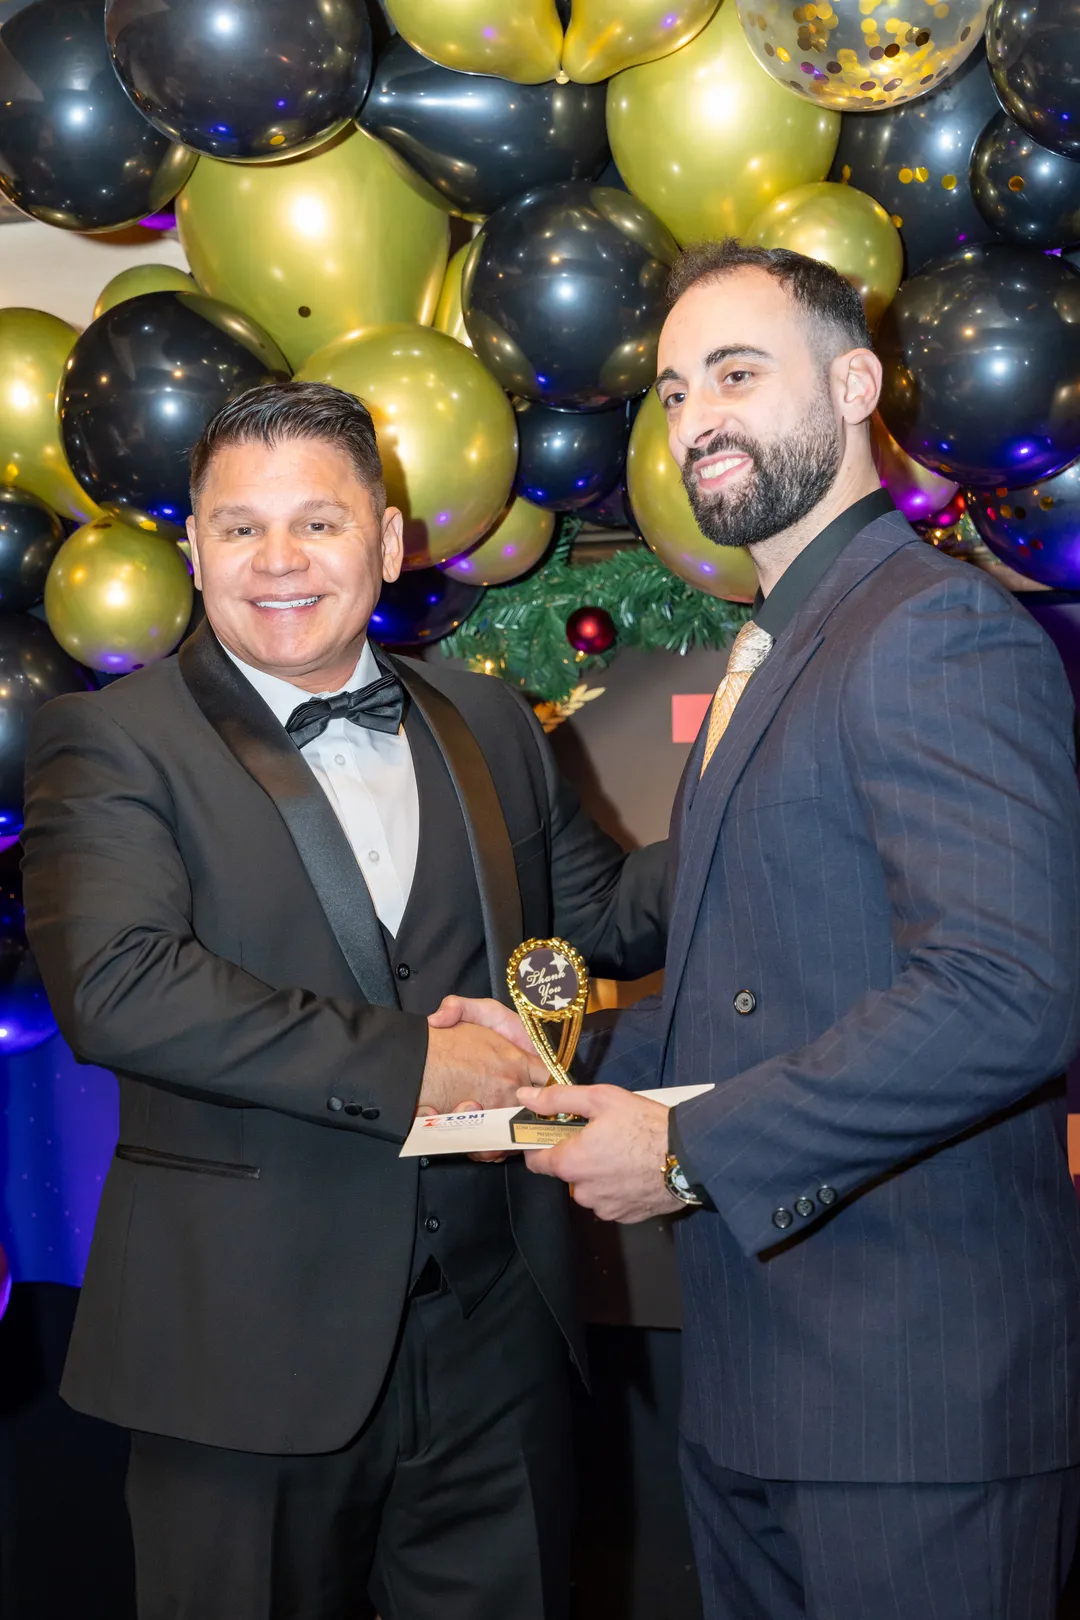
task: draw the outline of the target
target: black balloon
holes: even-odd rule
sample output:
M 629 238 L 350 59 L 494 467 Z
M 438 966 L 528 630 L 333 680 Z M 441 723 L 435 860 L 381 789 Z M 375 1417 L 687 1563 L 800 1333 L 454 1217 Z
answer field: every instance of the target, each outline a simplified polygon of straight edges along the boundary
M 629 423 L 625 405 L 589 412 L 560 410 L 534 403 L 524 402 L 516 413 L 519 441 L 519 461 L 514 490 L 534 504 L 555 511 L 577 510 L 599 499 L 619 483 L 624 469 Z
M 579 181 L 539 187 L 499 210 L 485 225 L 480 249 L 468 263 L 461 288 L 465 325 L 477 354 L 510 392 L 547 404 L 572 408 L 598 408 L 642 393 L 654 381 L 656 346 L 665 311 L 664 286 L 677 245 L 658 219 L 631 194 Z
M 987 50 L 996 91 L 1006 112 L 1044 146 L 1069 157 L 1080 158 L 1080 105 L 1077 98 L 1077 84 L 1080 79 L 1080 0 L 992 0 L 986 27 Z
M 880 409 L 888 429 L 911 456 L 958 482 L 980 486 L 1025 483 L 1060 470 L 1080 454 L 1080 276 L 1063 259 L 1006 245 L 990 245 L 960 253 L 904 283 L 882 320 L 877 345 L 885 373 Z
M 59 403 L 62 436 L 69 463 L 80 484 L 100 506 L 114 515 L 146 516 L 168 524 L 181 524 L 189 510 L 187 453 L 210 418 L 229 398 L 249 388 L 289 376 L 288 363 L 267 334 L 240 312 L 198 293 L 155 292 L 124 301 L 95 320 L 76 341 L 62 381 Z
M 58 1029 L 26 937 L 20 865 L 20 846 L 0 838 L 0 1058 L 30 1050 L 52 1037 Z
M 315 6 L 293 0 L 107 0 L 104 23 L 118 76 L 137 108 L 160 132 L 202 153 L 229 160 L 264 159 L 308 149 L 344 126 L 360 110 L 371 72 L 371 30 L 365 0 L 327 0 Z
M 483 596 L 483 588 L 456 580 L 436 567 L 403 573 L 395 583 L 384 585 L 370 624 L 373 639 L 390 646 L 407 646 L 436 641 L 448 635 L 462 624 Z
M 966 508 L 986 544 L 1000 558 L 1028 578 L 1055 588 L 1073 590 L 1080 588 L 1080 461 L 1054 475 L 1025 488 L 970 491 Z
M 481 219 L 536 185 L 571 179 L 595 179 L 609 159 L 605 116 L 606 84 L 544 83 L 524 86 L 501 78 L 456 72 L 426 59 L 399 37 L 380 59 L 360 121 L 369 131 L 392 146 L 462 214 Z
M 21 611 L 41 600 L 47 575 L 54 556 L 65 538 L 65 529 L 59 517 L 40 500 L 24 491 L 11 488 L 0 488 L 0 610 Z
M 116 228 L 135 222 L 163 208 L 181 187 L 194 165 L 195 155 L 171 143 L 135 110 L 115 77 L 104 36 L 101 5 L 90 0 L 36 0 L 0 26 L 0 190 L 21 209 L 51 225 L 82 231 Z
M 993 241 L 996 233 L 975 207 L 969 188 L 969 168 L 974 147 L 985 126 L 1000 110 L 987 67 L 982 45 L 936 90 L 891 110 L 842 114 L 840 138 L 830 176 L 835 182 L 844 180 L 875 198 L 895 220 L 904 244 L 908 275 L 959 247 Z
M 1080 163 L 1044 148 L 1003 112 L 986 127 L 975 149 L 971 170 L 971 191 L 982 217 L 1004 238 L 1035 248 L 1069 247 L 1080 241 Z
M 88 673 L 63 652 L 44 623 L 29 614 L 0 614 L 0 837 L 20 831 L 22 823 L 24 758 L 30 723 L 44 703 L 62 694 L 94 689 Z
M 623 480 L 603 497 L 578 510 L 576 516 L 586 523 L 609 529 L 628 529 L 637 532 L 637 525 L 631 509 L 626 484 Z

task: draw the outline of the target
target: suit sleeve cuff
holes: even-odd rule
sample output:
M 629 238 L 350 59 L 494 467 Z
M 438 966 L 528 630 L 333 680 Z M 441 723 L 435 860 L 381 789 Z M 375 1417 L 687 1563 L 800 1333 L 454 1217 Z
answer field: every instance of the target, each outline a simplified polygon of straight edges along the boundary
M 701 1178 L 696 1172 L 692 1159 L 687 1153 L 682 1137 L 679 1125 L 679 1106 L 669 1109 L 668 1124 L 668 1151 L 677 1161 L 693 1192 L 701 1200 L 702 1207 L 716 1213 L 716 1206 Z

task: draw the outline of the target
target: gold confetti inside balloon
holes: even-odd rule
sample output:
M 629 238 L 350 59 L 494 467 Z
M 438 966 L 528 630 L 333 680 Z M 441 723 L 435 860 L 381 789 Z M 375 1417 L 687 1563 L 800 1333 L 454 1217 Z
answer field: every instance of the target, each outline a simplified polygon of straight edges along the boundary
M 752 223 L 745 237 L 746 242 L 768 248 L 789 249 L 831 265 L 855 287 L 863 301 L 870 327 L 874 328 L 897 291 L 903 274 L 903 249 L 899 233 L 882 206 L 865 193 L 847 185 L 815 181 L 786 192 L 772 202 Z
M 693 515 L 679 469 L 669 449 L 667 420 L 657 395 L 651 390 L 640 408 L 631 433 L 627 463 L 628 492 L 633 515 L 647 544 L 674 574 L 712 596 L 740 602 L 752 602 L 758 587 L 751 557 L 745 548 L 717 545 L 702 534 Z
M 64 367 L 78 333 L 75 328 L 49 313 L 25 308 L 0 308 L 0 483 L 27 490 L 63 516 L 81 523 L 99 515 L 98 507 L 80 487 L 70 469 L 62 447 L 57 416 L 57 394 Z
M 482 540 L 507 505 L 517 462 L 517 433 L 514 411 L 495 379 L 469 350 L 444 333 L 416 325 L 395 324 L 348 336 L 313 355 L 297 373 L 298 379 L 324 381 L 360 397 L 370 410 L 376 426 L 389 501 L 405 514 L 405 567 L 415 569 L 449 561 Z
M 889 432 L 879 414 L 875 412 L 871 424 L 871 445 L 878 474 L 900 511 L 913 523 L 928 521 L 944 510 L 956 494 L 959 486 L 917 462 L 905 452 Z
M 437 197 L 389 147 L 356 127 L 312 154 L 268 164 L 232 164 L 203 156 L 177 201 L 177 220 L 181 241 L 197 283 L 207 294 L 244 310 L 273 337 L 294 367 L 317 349 L 362 326 L 398 321 L 431 321 L 447 265 L 449 217 Z
M 50 630 L 65 651 L 80 662 L 98 671 L 121 674 L 165 658 L 176 646 L 189 622 L 194 591 L 187 561 L 172 541 L 145 532 L 114 517 L 103 517 L 75 531 L 61 547 L 52 564 L 45 586 L 45 611 Z
M 192 276 L 177 268 L 166 264 L 139 264 L 122 271 L 108 282 L 99 295 L 92 314 L 94 320 L 119 303 L 149 292 L 172 291 L 193 293 L 198 291 Z
M 541 83 L 559 74 L 563 32 L 554 0 L 386 0 L 386 11 L 397 30 L 414 49 L 442 65 L 463 72 L 493 75 L 524 84 Z
M 809 3 L 794 3 L 790 0 L 726 0 L 737 5 L 744 32 L 758 61 L 783 87 L 819 105 L 841 111 L 882 109 L 897 106 L 927 93 L 954 72 L 974 50 L 983 33 L 989 0 L 835 0 L 813 0 Z
M 454 253 L 447 266 L 433 322 L 434 328 L 454 338 L 468 348 L 474 348 L 465 326 L 462 310 L 462 281 L 466 265 L 473 263 L 483 234 L 479 232 L 476 238 L 466 243 Z
M 650 208 L 681 242 L 742 234 L 756 215 L 774 198 L 798 184 L 825 179 L 841 129 L 838 114 L 796 99 L 759 71 L 740 27 L 734 0 L 724 0 L 714 17 L 692 41 L 671 55 L 621 73 L 609 82 L 607 109 L 608 131 L 613 157 L 630 191 Z
M 574 0 L 563 49 L 562 68 L 572 81 L 589 84 L 611 77 L 616 72 L 666 56 L 685 45 L 705 26 L 717 8 L 718 0 Z
M 442 565 L 442 571 L 461 581 L 481 586 L 501 585 L 516 579 L 538 563 L 547 549 L 554 531 L 555 513 L 539 507 L 517 496 L 480 544 L 464 555 Z

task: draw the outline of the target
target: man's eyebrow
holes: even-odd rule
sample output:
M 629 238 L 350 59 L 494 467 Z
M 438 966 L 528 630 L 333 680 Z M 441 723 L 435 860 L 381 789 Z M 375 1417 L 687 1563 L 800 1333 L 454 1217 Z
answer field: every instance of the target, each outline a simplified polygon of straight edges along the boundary
M 774 358 L 769 352 L 751 345 L 738 344 L 725 346 L 714 350 L 706 355 L 704 363 L 707 369 L 719 364 L 730 358 L 738 356 L 767 360 Z
M 210 515 L 210 521 L 220 521 L 225 518 L 255 519 L 260 515 L 256 509 L 241 502 L 240 504 L 227 504 L 214 508 Z M 303 514 L 318 510 L 330 509 L 348 515 L 351 509 L 345 504 L 331 497 L 313 498 L 302 503 L 295 509 L 296 514 Z
M 679 373 L 669 366 L 657 375 L 653 387 L 659 389 L 660 385 L 666 381 L 671 380 L 677 381 L 682 379 Z

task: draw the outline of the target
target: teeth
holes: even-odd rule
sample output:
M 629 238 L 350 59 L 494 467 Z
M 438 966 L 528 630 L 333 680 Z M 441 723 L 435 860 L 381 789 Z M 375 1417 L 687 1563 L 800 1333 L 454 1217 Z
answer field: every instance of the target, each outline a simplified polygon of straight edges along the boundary
M 269 608 L 277 610 L 282 610 L 313 605 L 320 599 L 317 595 L 312 597 L 283 600 L 277 599 L 257 600 L 255 605 L 261 608 Z
M 699 470 L 698 476 L 701 483 L 717 479 L 722 476 L 734 466 L 739 465 L 744 459 L 741 455 L 712 462 L 707 468 Z

